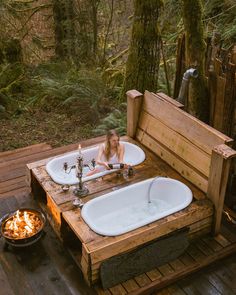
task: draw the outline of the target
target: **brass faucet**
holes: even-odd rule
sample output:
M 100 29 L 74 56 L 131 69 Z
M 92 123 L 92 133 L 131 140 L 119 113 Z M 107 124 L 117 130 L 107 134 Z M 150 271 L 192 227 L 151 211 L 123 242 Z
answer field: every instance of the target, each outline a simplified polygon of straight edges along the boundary
M 88 164 L 84 164 L 83 161 L 83 157 L 80 151 L 79 154 L 79 155 L 76 160 L 76 164 L 69 167 L 67 162 L 66 161 L 63 165 L 64 172 L 68 174 L 70 173 L 72 169 L 76 169 L 76 176 L 78 179 L 79 180 L 78 185 L 73 191 L 73 192 L 76 197 L 74 201 L 73 202 L 74 205 L 77 206 L 81 207 L 82 202 L 80 201 L 79 197 L 83 197 L 87 195 L 88 195 L 89 191 L 87 187 L 84 184 L 82 179 L 83 175 L 83 169 L 84 167 L 88 167 L 90 170 L 94 170 L 95 168 L 95 163 L 96 165 L 95 159 L 92 159 Z

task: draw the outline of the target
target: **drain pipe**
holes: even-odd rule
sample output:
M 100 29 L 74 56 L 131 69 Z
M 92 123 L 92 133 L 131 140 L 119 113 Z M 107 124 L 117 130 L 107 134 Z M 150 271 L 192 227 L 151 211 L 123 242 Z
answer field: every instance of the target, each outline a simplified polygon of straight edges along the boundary
M 177 100 L 178 101 L 183 104 L 185 104 L 185 96 L 187 92 L 189 79 L 190 77 L 197 78 L 198 76 L 198 71 L 196 69 L 192 68 L 190 68 L 184 73 L 180 89 L 179 94 Z

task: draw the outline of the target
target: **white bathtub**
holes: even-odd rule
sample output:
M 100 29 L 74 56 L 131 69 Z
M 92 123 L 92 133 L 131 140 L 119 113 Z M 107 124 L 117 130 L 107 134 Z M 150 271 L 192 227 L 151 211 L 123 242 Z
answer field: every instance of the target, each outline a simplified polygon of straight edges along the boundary
M 67 162 L 68 166 L 75 165 L 76 159 L 79 155 L 78 151 L 77 151 L 67 154 L 60 157 L 55 158 L 47 163 L 46 170 L 50 176 L 53 180 L 55 182 L 59 184 L 64 184 L 73 185 L 78 183 L 78 179 L 76 176 L 76 172 L 73 168 L 69 174 L 64 171 L 63 166 L 64 163 Z M 123 142 L 125 149 L 124 158 L 124 162 L 129 164 L 133 166 L 137 165 L 141 163 L 145 160 L 145 155 L 142 149 L 136 145 L 127 142 Z M 95 159 L 98 153 L 99 146 L 89 148 L 85 149 L 82 149 L 82 155 L 84 159 L 84 164 L 86 164 L 94 158 Z M 84 182 L 110 173 L 115 170 L 108 170 L 101 172 L 95 174 L 90 176 L 86 176 L 86 173 L 90 170 L 86 166 L 83 171 L 84 176 L 82 179 Z
M 158 177 L 152 184 L 153 178 L 129 186 L 112 192 L 87 202 L 82 209 L 82 216 L 84 220 L 93 231 L 99 234 L 107 236 L 113 236 L 120 235 L 155 221 L 166 216 L 176 212 L 188 206 L 192 200 L 192 192 L 186 185 L 179 181 L 169 178 Z M 148 203 L 148 189 L 151 183 L 152 183 L 150 194 L 151 203 Z

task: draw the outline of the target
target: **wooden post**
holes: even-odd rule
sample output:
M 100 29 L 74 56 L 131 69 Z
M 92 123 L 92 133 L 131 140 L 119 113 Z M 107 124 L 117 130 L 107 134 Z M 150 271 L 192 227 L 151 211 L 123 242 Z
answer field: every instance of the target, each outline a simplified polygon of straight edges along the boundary
M 208 186 L 207 196 L 213 202 L 215 209 L 215 218 L 213 226 L 213 234 L 217 235 L 220 231 L 221 221 L 227 184 L 229 172 L 230 167 L 231 159 L 236 156 L 236 151 L 230 147 L 224 144 L 222 144 L 215 147 L 212 152 L 210 171 Z
M 127 135 L 132 138 L 135 138 L 137 126 L 141 108 L 143 98 L 143 94 L 139 92 L 136 90 L 131 90 L 126 93 L 127 97 Z

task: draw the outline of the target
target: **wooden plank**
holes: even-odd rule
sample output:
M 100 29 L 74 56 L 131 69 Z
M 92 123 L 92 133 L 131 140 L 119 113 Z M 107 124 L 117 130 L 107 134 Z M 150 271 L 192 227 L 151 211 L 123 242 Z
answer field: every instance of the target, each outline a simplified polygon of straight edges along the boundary
M 220 76 L 216 76 L 216 85 L 217 89 L 216 92 L 215 107 L 214 112 L 213 127 L 220 131 L 223 131 L 223 121 L 224 115 L 223 117 L 224 107 L 224 97 L 225 91 L 226 79 L 225 78 Z
M 122 285 L 128 293 L 132 291 L 134 291 L 138 289 L 139 287 L 139 286 L 134 279 L 129 279 L 131 280 L 128 280 L 122 283 Z
M 233 157 L 235 152 L 234 150 L 230 149 L 231 153 L 229 153 L 228 148 L 223 148 L 225 147 L 221 145 L 213 149 L 212 156 L 210 171 L 209 182 L 207 194 L 208 198 L 210 198 L 214 205 L 216 211 L 215 216 L 215 220 L 213 230 L 214 234 L 218 234 L 220 231 L 221 221 L 222 215 L 227 184 L 230 166 L 231 162 L 230 161 L 231 157 Z
M 168 150 L 163 146 L 159 144 L 153 139 L 148 135 L 139 129 L 137 133 L 137 138 L 143 145 L 147 147 L 160 157 L 162 159 L 166 162 L 177 171 L 184 177 L 194 184 L 201 190 L 204 192 L 207 192 L 207 188 L 208 184 L 207 178 L 192 167 L 188 165 L 188 163 L 183 162 L 182 159 L 176 157 L 172 152 Z
M 158 267 L 158 269 L 163 276 L 167 276 L 175 271 L 173 269 L 170 265 L 171 264 L 166 264 L 162 265 L 163 266 Z
M 1 289 L 0 293 L 2 294 L 11 295 L 15 295 L 15 294 L 12 289 L 9 282 L 10 277 L 7 277 L 7 276 L 4 271 L 2 266 L 0 263 L 0 275 Z
M 187 250 L 187 253 L 196 261 L 203 260 L 207 257 L 199 250 L 198 249 L 195 245 L 191 244 Z
M 201 239 L 199 238 L 197 241 L 196 246 L 203 254 L 207 256 L 213 254 L 214 251 L 213 251 L 210 246 Z
M 232 123 L 234 119 L 235 98 L 235 87 L 236 81 L 235 77 L 236 71 L 236 64 L 233 64 L 229 62 L 227 63 L 226 80 L 226 81 L 224 97 L 224 106 L 223 117 L 222 121 L 223 121 L 222 131 L 226 134 L 233 134 L 233 125 Z
M 187 138 L 191 141 L 197 146 L 203 150 L 206 150 L 209 154 L 214 147 L 215 146 L 224 143 L 231 143 L 232 139 L 213 128 L 202 122 L 189 114 L 178 108 L 173 108 L 169 103 L 162 101 L 156 97 L 154 97 L 149 91 L 145 91 L 143 103 L 143 110 L 144 110 L 164 123 L 174 130 Z
M 84 243 L 88 243 L 93 241 L 99 238 L 99 235 L 92 231 L 89 227 L 83 220 L 80 213 L 80 209 L 74 209 L 76 210 L 72 210 L 65 212 L 62 213 L 63 217 L 70 227 L 75 233 L 80 240 Z
M 151 281 L 147 275 L 146 274 L 142 274 L 140 275 L 139 275 L 134 278 L 138 285 L 141 287 L 148 285 Z
M 26 167 L 17 167 L 13 170 L 9 171 L 4 171 L 0 170 L 0 182 L 2 182 L 12 179 L 22 176 L 24 176 L 26 172 Z
M 14 160 L 25 157 L 26 156 L 32 154 L 40 153 L 40 152 L 52 149 L 52 148 L 49 144 L 43 143 L 38 143 L 40 144 L 36 144 L 8 151 L 2 152 L 0 152 L 0 163 L 6 162 L 7 161 Z
M 222 247 L 224 247 L 228 246 L 232 243 L 226 239 L 222 234 L 218 234 L 218 235 L 214 237 L 214 241 L 215 239 L 217 243 L 218 242 Z
M 211 156 L 192 143 L 192 142 L 178 133 L 177 133 L 166 125 L 157 119 L 145 112 L 142 112 L 139 123 L 139 127 L 149 135 L 156 140 L 157 140 L 160 145 L 163 145 L 172 152 L 199 171 L 207 177 L 209 176 Z
M 16 178 L 15 178 L 2 182 L 0 182 L 0 194 L 11 190 L 26 186 L 27 185 L 26 181 L 26 177 L 25 176 L 21 176 Z
M 209 274 L 203 274 L 203 275 L 210 283 L 212 285 L 220 292 L 220 294 L 234 295 L 235 293 L 230 287 L 232 286 L 227 286 L 223 280 L 214 272 L 213 272 Z
M 151 92 L 154 96 L 158 96 L 157 97 L 166 101 L 170 103 L 174 106 L 179 108 L 182 109 L 184 108 L 184 105 L 177 101 L 177 100 L 170 97 L 164 93 L 160 92 L 156 93 Z
M 159 291 L 151 293 L 153 294 L 151 295 L 174 295 L 172 294 L 177 295 L 185 295 L 187 294 L 183 291 L 182 290 L 178 285 L 174 284 L 172 285 L 167 287 Z
M 99 295 L 111 295 L 112 294 L 108 289 L 106 290 L 102 289 L 101 286 L 97 285 L 95 287 L 96 294 Z
M 126 93 L 127 95 L 127 135 L 133 138 L 135 137 L 138 121 L 141 108 L 141 106 L 143 98 L 143 94 L 135 90 L 131 90 Z
M 216 241 L 213 237 L 207 236 L 205 237 L 202 238 L 202 239 L 213 251 L 218 252 L 223 248 L 220 244 L 216 242 Z
M 180 269 L 186 266 L 184 264 L 180 259 L 176 259 L 170 262 L 169 263 L 169 264 L 175 271 Z
M 158 279 L 162 277 L 162 275 L 159 270 L 155 268 L 156 269 L 154 269 L 150 271 L 146 272 L 146 274 L 150 279 L 152 281 L 156 281 L 154 280 Z
M 11 196 L 15 196 L 22 193 L 29 194 L 31 190 L 28 186 L 24 186 L 24 187 L 19 188 L 11 190 L 12 191 L 8 191 L 0 194 L 0 199 L 5 198 Z
M 127 293 L 123 286 L 120 284 L 121 285 L 117 285 L 111 288 L 109 288 L 109 292 L 110 291 L 112 295 L 123 295 L 127 294 Z

